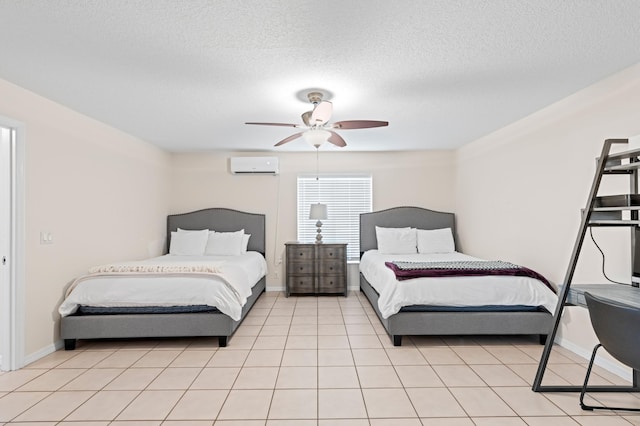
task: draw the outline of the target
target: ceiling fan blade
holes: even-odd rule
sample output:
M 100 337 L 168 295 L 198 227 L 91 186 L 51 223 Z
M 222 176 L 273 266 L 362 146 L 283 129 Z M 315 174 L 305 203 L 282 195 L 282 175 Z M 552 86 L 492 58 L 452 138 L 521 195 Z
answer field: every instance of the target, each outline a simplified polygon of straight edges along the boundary
M 331 131 L 328 131 L 332 134 L 331 135 L 327 140 L 329 142 L 339 147 L 345 147 L 346 143 L 342 137 L 335 132 Z
M 322 101 L 316 105 L 311 115 L 310 125 L 321 125 L 329 121 L 331 117 L 333 108 L 331 102 L 327 101 Z
M 334 128 L 343 129 L 356 129 L 369 128 L 389 126 L 387 121 L 359 120 L 349 120 L 347 121 L 343 121 L 335 122 L 333 125 Z
M 296 124 L 280 123 L 276 123 L 256 122 L 245 122 L 245 124 L 250 125 L 262 125 L 275 126 L 294 127 L 298 127 L 298 125 Z
M 282 140 L 273 146 L 279 146 L 294 140 L 300 137 L 301 137 L 304 132 L 301 132 L 294 134 Z

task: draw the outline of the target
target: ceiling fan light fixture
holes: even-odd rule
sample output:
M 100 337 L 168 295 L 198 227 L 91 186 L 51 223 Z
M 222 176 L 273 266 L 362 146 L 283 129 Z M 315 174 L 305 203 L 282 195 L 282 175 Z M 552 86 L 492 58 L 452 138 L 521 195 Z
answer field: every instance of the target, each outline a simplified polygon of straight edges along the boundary
M 311 145 L 317 149 L 326 141 L 338 147 L 345 147 L 346 143 L 342 137 L 332 129 L 360 129 L 387 126 L 389 123 L 385 121 L 363 120 L 351 120 L 328 123 L 332 115 L 333 103 L 323 98 L 330 97 L 330 93 L 326 91 L 317 89 L 306 91 L 302 91 L 297 94 L 298 98 L 303 100 L 303 95 L 313 106 L 313 110 L 302 113 L 301 117 L 303 125 L 286 123 L 260 122 L 247 122 L 244 124 L 253 125 L 282 126 L 286 127 L 305 128 L 308 130 L 296 133 L 276 143 L 275 146 L 277 147 L 301 137 L 302 137 Z
M 303 133 L 303 138 L 311 145 L 317 148 L 327 141 L 331 134 L 329 131 L 321 129 L 311 129 Z

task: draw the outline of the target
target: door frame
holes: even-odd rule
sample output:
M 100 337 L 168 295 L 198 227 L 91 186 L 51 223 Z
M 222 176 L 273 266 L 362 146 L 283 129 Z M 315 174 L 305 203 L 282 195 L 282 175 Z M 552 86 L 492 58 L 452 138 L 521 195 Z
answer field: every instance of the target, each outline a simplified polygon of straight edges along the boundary
M 15 370 L 24 366 L 25 350 L 25 237 L 25 124 L 0 115 L 0 126 L 11 130 L 10 146 L 9 151 L 11 167 L 9 212 L 10 232 L 10 244 L 7 262 L 10 269 L 8 282 L 0 288 L 0 342 L 0 370 L 5 371 Z

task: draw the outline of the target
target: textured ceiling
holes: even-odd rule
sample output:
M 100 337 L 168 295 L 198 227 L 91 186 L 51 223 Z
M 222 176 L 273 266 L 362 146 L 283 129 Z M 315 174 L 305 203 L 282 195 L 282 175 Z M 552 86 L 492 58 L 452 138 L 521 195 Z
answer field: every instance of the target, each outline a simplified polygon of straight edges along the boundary
M 310 107 L 299 98 L 306 88 L 323 88 L 333 93 L 333 121 L 355 119 L 387 120 L 391 124 L 385 128 L 339 131 L 353 151 L 448 149 L 466 144 L 640 61 L 640 0 L 333 0 L 319 1 L 123 0 L 0 0 L 0 77 L 170 151 L 243 150 L 309 150 L 302 138 L 277 149 L 272 144 L 297 131 L 293 128 L 246 126 L 245 121 L 301 123 L 300 115 Z

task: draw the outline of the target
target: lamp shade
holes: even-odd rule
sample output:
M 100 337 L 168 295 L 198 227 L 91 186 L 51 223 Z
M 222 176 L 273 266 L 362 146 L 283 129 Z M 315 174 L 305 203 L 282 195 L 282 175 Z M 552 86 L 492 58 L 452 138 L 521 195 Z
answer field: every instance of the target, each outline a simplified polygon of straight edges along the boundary
M 317 203 L 315 204 L 311 204 L 310 209 L 309 219 L 318 220 L 326 220 L 327 218 L 327 205 L 325 204 Z
M 332 134 L 328 131 L 320 129 L 311 129 L 303 133 L 303 138 L 311 145 L 317 148 L 325 142 Z

